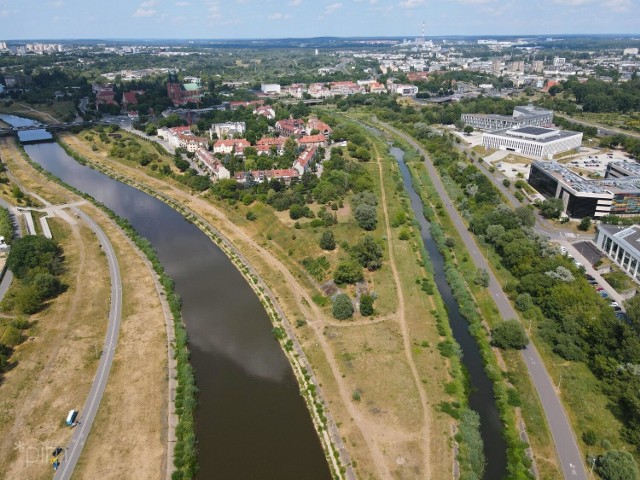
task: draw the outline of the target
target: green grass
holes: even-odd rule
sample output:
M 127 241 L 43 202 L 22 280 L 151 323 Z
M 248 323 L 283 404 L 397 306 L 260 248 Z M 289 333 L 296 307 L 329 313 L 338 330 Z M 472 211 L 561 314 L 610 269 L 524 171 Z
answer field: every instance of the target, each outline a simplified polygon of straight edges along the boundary
M 612 271 L 601 276 L 619 293 L 622 293 L 629 290 L 634 289 L 637 285 L 629 276 L 622 271 L 618 269 L 613 269 Z

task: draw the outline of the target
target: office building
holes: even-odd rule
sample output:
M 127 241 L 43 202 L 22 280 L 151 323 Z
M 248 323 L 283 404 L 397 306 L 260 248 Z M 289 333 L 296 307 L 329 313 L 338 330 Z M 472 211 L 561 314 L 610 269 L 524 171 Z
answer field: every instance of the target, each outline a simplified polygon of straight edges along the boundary
M 625 226 L 599 225 L 596 237 L 596 244 L 600 250 L 604 253 L 615 263 L 626 272 L 637 282 L 639 281 L 638 275 L 640 268 L 640 252 L 637 247 L 640 246 L 640 225 Z
M 461 117 L 462 122 L 475 128 L 476 129 L 488 131 L 528 126 L 547 126 L 553 124 L 553 111 L 540 108 L 530 105 L 526 106 L 515 106 L 512 116 L 487 114 L 462 114 Z
M 600 180 L 592 180 L 586 179 L 573 172 L 563 165 L 556 162 L 535 162 L 531 167 L 528 183 L 546 198 L 562 198 L 564 205 L 564 213 L 572 218 L 583 218 L 587 216 L 598 218 L 608 214 L 623 216 L 633 216 L 640 215 L 640 175 L 617 177 L 606 177 Z M 628 162 L 612 162 L 616 172 L 640 172 L 640 165 L 635 165 Z
M 581 147 L 583 133 L 578 132 L 530 126 L 516 128 L 500 130 L 492 132 L 485 132 L 482 137 L 483 145 L 487 149 L 506 150 L 542 158 L 552 158 L 554 154 L 563 152 Z

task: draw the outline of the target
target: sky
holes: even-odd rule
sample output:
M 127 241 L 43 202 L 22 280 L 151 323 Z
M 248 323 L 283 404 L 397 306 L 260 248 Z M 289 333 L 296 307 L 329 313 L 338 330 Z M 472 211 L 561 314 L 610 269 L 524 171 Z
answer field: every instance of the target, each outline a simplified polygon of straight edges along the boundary
M 16 39 L 155 38 L 268 38 L 334 36 L 420 36 L 424 21 L 426 35 L 499 35 L 613 33 L 640 34 L 640 0 L 120 0 L 0 0 L 0 41 Z

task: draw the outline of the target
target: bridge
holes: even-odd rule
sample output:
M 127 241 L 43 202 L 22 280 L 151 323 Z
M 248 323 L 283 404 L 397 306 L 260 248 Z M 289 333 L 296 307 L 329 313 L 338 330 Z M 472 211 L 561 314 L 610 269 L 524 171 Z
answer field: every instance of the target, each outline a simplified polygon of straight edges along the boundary
M 18 133 L 24 131 L 43 130 L 43 129 L 51 132 L 53 131 L 66 130 L 75 127 L 81 127 L 93 125 L 100 122 L 87 121 L 85 122 L 72 122 L 53 124 L 39 124 L 17 127 L 10 127 L 0 128 L 0 136 L 16 135 Z

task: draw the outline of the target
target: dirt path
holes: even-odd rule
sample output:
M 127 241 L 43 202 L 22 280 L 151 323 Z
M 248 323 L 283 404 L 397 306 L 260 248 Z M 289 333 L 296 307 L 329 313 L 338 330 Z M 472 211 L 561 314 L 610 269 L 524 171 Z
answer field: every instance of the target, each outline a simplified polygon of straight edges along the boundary
M 431 424 L 431 419 L 429 403 L 415 363 L 413 357 L 409 328 L 408 328 L 405 315 L 405 302 L 404 295 L 396 263 L 393 245 L 392 234 L 388 212 L 381 159 L 378 149 L 374 147 L 377 161 L 380 184 L 381 202 L 383 209 L 388 247 L 389 255 L 389 262 L 395 283 L 398 300 L 397 320 L 401 330 L 406 360 L 411 370 L 414 382 L 419 395 L 423 413 L 423 424 L 420 429 L 424 451 L 424 464 L 425 478 L 431 478 L 430 459 L 430 437 L 428 434 L 428 429 Z

